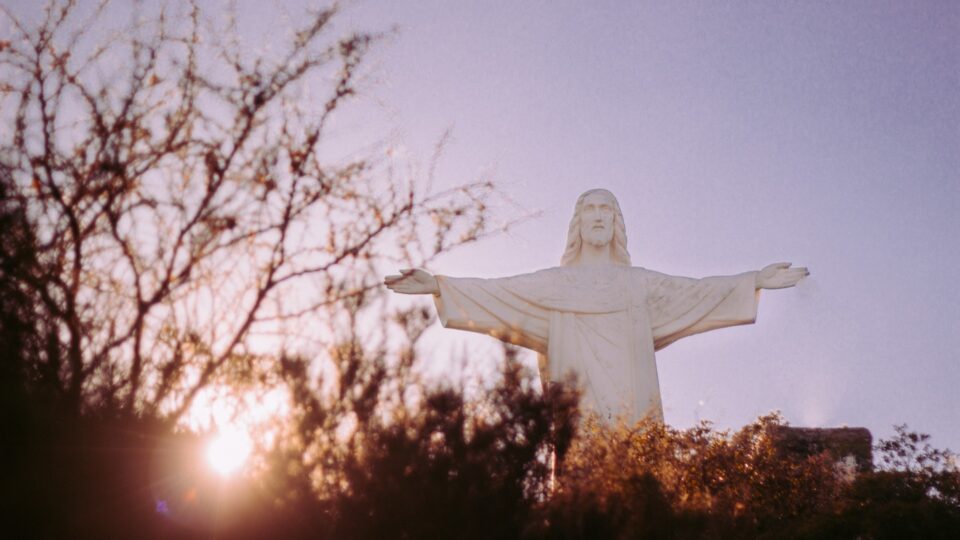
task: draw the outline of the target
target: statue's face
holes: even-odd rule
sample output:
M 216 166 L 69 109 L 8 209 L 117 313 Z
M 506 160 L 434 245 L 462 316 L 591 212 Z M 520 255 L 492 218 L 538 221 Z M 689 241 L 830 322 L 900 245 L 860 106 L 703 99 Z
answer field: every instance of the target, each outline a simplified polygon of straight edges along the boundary
M 606 193 L 592 193 L 585 197 L 581 205 L 580 224 L 580 233 L 583 241 L 594 246 L 601 247 L 608 245 L 613 240 L 614 230 L 614 202 Z

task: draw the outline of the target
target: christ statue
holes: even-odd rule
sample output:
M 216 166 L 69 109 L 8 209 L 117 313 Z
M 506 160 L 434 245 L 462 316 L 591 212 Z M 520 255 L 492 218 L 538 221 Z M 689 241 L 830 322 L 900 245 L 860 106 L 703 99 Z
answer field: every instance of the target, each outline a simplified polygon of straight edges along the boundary
M 808 269 L 784 263 L 771 264 L 759 271 L 698 279 L 673 276 L 631 265 L 623 217 L 615 196 L 605 189 L 590 189 L 577 200 L 560 266 L 517 276 L 491 279 L 437 276 L 415 268 L 384 278 L 386 287 L 401 294 L 432 294 L 443 327 L 479 332 L 539 352 L 542 383 L 561 380 L 572 370 L 582 386 L 582 407 L 608 419 L 664 421 L 654 352 L 684 337 L 720 328 L 755 322 L 760 290 L 792 287 L 808 274 Z

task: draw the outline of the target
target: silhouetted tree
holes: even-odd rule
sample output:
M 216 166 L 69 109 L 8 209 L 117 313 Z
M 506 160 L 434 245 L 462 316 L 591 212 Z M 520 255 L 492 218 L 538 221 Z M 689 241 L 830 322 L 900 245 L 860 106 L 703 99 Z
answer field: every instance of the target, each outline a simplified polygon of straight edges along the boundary
M 277 359 L 257 348 L 251 339 L 257 332 L 282 335 L 293 344 L 307 326 L 336 318 L 343 300 L 370 302 L 380 279 L 379 264 L 400 261 L 419 263 L 488 232 L 485 200 L 492 194 L 490 183 L 478 182 L 439 193 L 427 193 L 416 179 L 401 178 L 386 158 L 370 150 L 345 160 L 327 133 L 332 118 L 355 93 L 365 56 L 378 35 L 329 36 L 335 8 L 308 13 L 287 39 L 277 38 L 275 55 L 249 50 L 232 38 L 230 24 L 206 20 L 197 2 L 174 3 L 172 9 L 140 5 L 132 23 L 116 29 L 111 4 L 81 7 L 67 1 L 49 3 L 34 26 L 3 10 L 14 34 L 0 41 L 0 115 L 7 129 L 0 132 L 0 169 L 3 175 L 5 212 L 18 220 L 16 234 L 4 239 L 4 256 L 27 257 L 30 265 L 5 275 L 18 302 L 29 306 L 42 334 L 43 346 L 31 342 L 26 370 L 73 413 L 103 407 L 179 420 L 207 387 L 257 378 Z
M 576 427 L 577 393 L 559 384 L 542 393 L 534 384 L 535 380 L 509 357 L 499 382 L 482 399 L 466 403 L 461 389 L 419 386 L 417 397 L 405 396 L 410 386 L 386 388 L 376 382 L 379 376 L 362 375 L 353 382 L 348 395 L 380 394 L 381 407 L 367 415 L 359 405 L 352 416 L 324 413 L 330 411 L 304 386 L 297 391 L 297 435 L 275 454 L 274 472 L 266 478 L 281 479 L 285 471 L 296 471 L 291 484 L 310 479 L 303 500 L 318 500 L 325 521 L 316 528 L 315 535 L 333 538 L 517 538 L 529 525 L 536 502 L 548 499 L 552 451 L 568 445 Z M 304 380 L 295 361 L 287 361 L 295 387 Z M 344 418 L 355 418 L 344 432 L 341 423 Z
M 173 430 L 199 401 L 216 392 L 233 398 L 282 384 L 281 347 L 308 350 L 323 358 L 356 329 L 356 319 L 378 299 L 382 265 L 425 263 L 440 253 L 489 233 L 488 204 L 494 188 L 482 181 L 432 193 L 429 179 L 406 174 L 380 148 L 347 148 L 329 133 L 331 123 L 356 93 L 367 53 L 380 37 L 375 34 L 330 35 L 336 8 L 307 12 L 289 33 L 278 32 L 273 54 L 248 48 L 236 38 L 231 19 L 206 17 L 197 2 L 172 2 L 161 8 L 141 2 L 129 16 L 121 3 L 84 4 L 66 0 L 49 2 L 35 22 L 0 5 L 0 20 L 12 32 L 0 37 L 0 291 L 0 361 L 4 479 L 0 503 L 7 526 L 21 525 L 46 536 L 126 536 L 168 521 L 152 489 L 159 480 L 152 473 L 157 448 L 181 437 Z M 256 342 L 264 334 L 281 338 Z

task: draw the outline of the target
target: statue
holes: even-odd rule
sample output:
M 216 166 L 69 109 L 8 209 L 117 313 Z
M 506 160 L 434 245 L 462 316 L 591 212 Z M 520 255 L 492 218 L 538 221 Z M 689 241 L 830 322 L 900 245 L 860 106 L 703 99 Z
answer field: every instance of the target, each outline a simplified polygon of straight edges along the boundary
M 664 421 L 654 353 L 681 338 L 719 328 L 754 323 L 760 290 L 792 287 L 809 273 L 807 269 L 786 263 L 771 264 L 759 271 L 698 279 L 672 276 L 631 265 L 623 217 L 615 196 L 605 189 L 592 189 L 579 196 L 568 232 L 568 241 L 560 266 L 512 277 L 492 279 L 439 277 L 422 270 L 405 270 L 385 278 L 385 286 L 398 293 L 433 295 L 442 326 L 482 333 L 539 352 L 542 383 L 559 380 L 572 369 L 583 386 L 582 406 L 609 420 L 621 418 L 631 423 L 646 418 L 660 422 Z

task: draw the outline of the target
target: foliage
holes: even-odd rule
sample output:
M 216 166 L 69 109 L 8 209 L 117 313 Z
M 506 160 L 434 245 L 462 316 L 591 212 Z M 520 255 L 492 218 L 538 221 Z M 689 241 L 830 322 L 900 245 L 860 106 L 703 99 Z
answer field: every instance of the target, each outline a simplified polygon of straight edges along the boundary
M 847 476 L 827 451 L 813 456 L 796 455 L 778 446 L 777 428 L 785 424 L 778 415 L 768 415 L 734 433 L 713 430 L 707 422 L 688 430 L 645 424 L 608 428 L 594 421 L 576 442 L 563 466 L 554 495 L 541 508 L 539 536 L 554 538 L 953 538 L 960 530 L 960 508 L 956 496 L 960 473 L 950 464 L 951 452 L 918 445 L 929 437 L 897 427 L 897 436 L 875 446 L 882 469 Z
M 95 7 L 66 1 L 50 3 L 34 26 L 3 10 L 14 35 L 0 43 L 0 121 L 9 128 L 0 132 L 0 166 L 4 211 L 19 220 L 30 247 L 28 272 L 6 273 L 8 292 L 22 299 L 38 322 L 30 355 L 23 358 L 34 382 L 72 411 L 121 408 L 132 414 L 159 415 L 172 422 L 182 419 L 204 391 L 265 380 L 273 370 L 278 347 L 315 343 L 316 333 L 305 329 L 338 325 L 344 301 L 363 307 L 375 300 L 383 264 L 419 263 L 489 232 L 486 200 L 493 192 L 488 182 L 463 185 L 435 194 L 423 189 L 427 182 L 399 176 L 394 163 L 374 150 L 348 148 L 328 133 L 339 112 L 357 91 L 367 53 L 379 38 L 373 33 L 330 38 L 334 8 L 309 13 L 273 54 L 249 50 L 234 39 L 232 25 L 206 19 L 197 3 L 174 3 L 172 8 L 141 7 L 128 25 L 116 27 L 124 8 L 107 2 Z
M 29 395 L 17 410 L 30 413 L 22 416 L 2 414 L 2 432 L 21 444 L 3 446 L 9 473 L 0 498 L 6 532 L 43 537 L 124 537 L 203 538 L 211 537 L 249 538 L 516 537 L 529 527 L 537 502 L 549 498 L 550 451 L 567 447 L 575 430 L 577 395 L 560 384 L 543 394 L 516 362 L 506 362 L 501 382 L 479 401 L 466 403 L 461 389 L 425 386 L 407 369 L 412 363 L 394 365 L 366 355 L 357 343 L 342 347 L 337 373 L 339 389 L 333 398 L 316 392 L 304 359 L 286 358 L 282 365 L 293 391 L 293 424 L 263 454 L 252 473 L 228 479 L 216 477 L 204 461 L 205 436 L 173 432 L 167 424 L 142 418 L 86 414 L 77 419 L 58 409 L 45 410 Z
M 594 537 L 598 525 L 611 537 L 667 537 L 689 538 L 738 536 L 759 537 L 769 530 L 781 531 L 785 525 L 830 508 L 841 487 L 831 460 L 825 456 L 806 458 L 784 455 L 775 444 L 769 432 L 782 422 L 778 416 L 765 416 L 735 433 L 714 431 L 707 422 L 685 432 L 654 423 L 611 429 L 594 420 L 564 463 L 556 495 L 544 509 L 552 533 L 564 538 Z
M 835 505 L 834 513 L 818 520 L 810 520 L 807 538 L 848 538 L 856 536 L 868 538 L 955 538 L 960 532 L 960 472 L 957 468 L 956 455 L 949 451 L 935 448 L 928 443 L 929 435 L 908 431 L 906 425 L 895 426 L 896 435 L 892 438 L 880 441 L 876 446 L 878 469 L 868 474 L 859 475 L 845 491 Z
M 280 481 L 301 485 L 301 500 L 318 500 L 324 520 L 312 534 L 332 538 L 507 538 L 516 536 L 529 521 L 534 502 L 549 497 L 551 450 L 567 446 L 575 428 L 577 395 L 559 384 L 543 394 L 520 366 L 508 357 L 499 384 L 477 402 L 466 403 L 461 389 L 418 386 L 418 396 L 410 398 L 411 383 L 385 388 L 381 383 L 395 378 L 367 371 L 355 379 L 346 397 L 334 401 L 333 410 L 353 401 L 351 412 L 334 414 L 311 393 L 296 370 L 299 364 L 289 361 L 297 403 L 297 435 L 275 453 L 269 478 L 282 479 L 286 470 L 294 473 Z M 353 397 L 380 395 L 375 412 Z M 378 362 L 354 356 L 342 360 L 369 366 Z M 353 419 L 346 435 L 340 424 L 345 418 Z
M 299 374 L 293 436 L 284 437 L 265 454 L 255 474 L 229 479 L 214 477 L 200 460 L 204 439 L 195 435 L 171 433 L 166 425 L 128 418 L 86 417 L 78 421 L 33 409 L 33 415 L 5 425 L 3 433 L 43 444 L 5 454 L 9 468 L 3 506 L 8 531 L 25 531 L 42 536 L 124 537 L 136 530 L 139 537 L 324 538 L 436 538 L 953 538 L 960 529 L 960 507 L 943 486 L 958 486 L 960 473 L 948 466 L 938 469 L 923 459 L 859 474 L 851 481 L 825 456 L 782 455 L 767 435 L 782 422 L 770 415 L 736 432 L 720 432 L 704 425 L 685 431 L 653 425 L 611 428 L 594 425 L 569 442 L 576 428 L 575 396 L 557 385 L 544 395 L 513 364 L 481 403 L 465 403 L 459 390 L 417 386 L 417 396 L 387 416 L 378 404 L 373 414 L 357 416 L 343 411 L 363 410 L 363 395 L 378 394 L 380 405 L 392 402 L 395 368 L 357 375 L 345 409 L 340 401 L 321 402 Z M 882 462 L 886 449 L 907 447 L 924 436 L 905 431 L 876 447 Z M 550 476 L 550 449 L 559 449 L 556 473 Z M 285 362 L 292 376 L 302 363 L 291 358 Z

